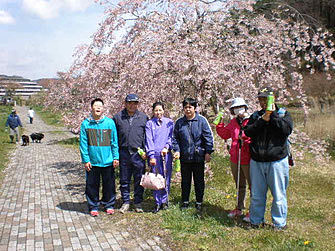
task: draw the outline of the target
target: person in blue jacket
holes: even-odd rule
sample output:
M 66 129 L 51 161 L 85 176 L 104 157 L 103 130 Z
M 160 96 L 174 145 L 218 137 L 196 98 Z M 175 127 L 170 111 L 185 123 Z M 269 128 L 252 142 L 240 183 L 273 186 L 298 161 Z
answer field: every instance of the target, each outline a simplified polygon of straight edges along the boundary
M 10 131 L 10 137 L 11 143 L 14 143 L 14 134 L 16 137 L 16 143 L 20 142 L 19 141 L 19 125 L 22 129 L 22 124 L 20 119 L 18 115 L 16 114 L 16 110 L 14 109 L 12 109 L 12 111 L 10 115 L 8 117 L 6 123 L 6 127 L 9 127 Z
M 114 206 L 116 197 L 114 168 L 118 167 L 119 163 L 119 159 L 117 133 L 114 121 L 110 118 L 103 115 L 104 107 L 103 99 L 97 98 L 91 101 L 91 116 L 82 122 L 80 132 L 80 150 L 82 161 L 86 170 L 86 187 L 85 192 L 91 216 L 98 216 L 98 211 L 100 203 L 105 209 L 107 214 L 114 214 Z M 102 178 L 102 191 L 103 195 L 101 200 L 99 200 L 100 179 Z
M 182 192 L 182 202 L 181 209 L 186 209 L 189 205 L 189 198 L 191 187 L 192 176 L 193 176 L 196 198 L 196 209 L 200 212 L 202 209 L 203 195 L 204 197 L 205 182 L 204 177 L 205 161 L 208 162 L 211 160 L 211 154 L 213 151 L 213 134 L 207 119 L 196 112 L 197 103 L 195 99 L 191 98 L 186 98 L 183 102 L 183 108 L 184 116 L 178 119 L 175 124 L 174 131 L 173 142 L 174 158 L 179 159 L 180 157 L 181 165 L 181 176 L 182 180 L 181 184 Z
M 135 211 L 139 213 L 143 212 L 142 205 L 144 189 L 140 184 L 141 178 L 145 171 L 145 163 L 146 155 L 140 156 L 138 152 L 138 148 L 145 149 L 145 127 L 148 120 L 148 116 L 138 110 L 139 98 L 136 94 L 127 94 L 125 101 L 125 108 L 114 116 L 114 120 L 117 128 L 120 157 L 120 188 L 123 204 L 120 209 L 121 214 L 129 210 L 130 204 L 130 187 L 132 176 L 134 177 L 134 201 Z

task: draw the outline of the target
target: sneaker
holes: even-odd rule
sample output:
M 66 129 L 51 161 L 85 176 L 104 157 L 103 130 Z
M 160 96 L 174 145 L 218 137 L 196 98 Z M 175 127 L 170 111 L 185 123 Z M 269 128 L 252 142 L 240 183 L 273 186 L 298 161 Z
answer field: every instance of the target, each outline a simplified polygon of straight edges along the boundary
M 249 212 L 248 212 L 243 219 L 244 222 L 250 223 L 250 216 Z
M 126 211 L 129 211 L 129 204 L 124 203 L 120 209 L 120 213 L 125 214 Z
M 155 214 L 159 212 L 161 208 L 161 205 L 157 204 L 156 204 L 154 208 L 153 213 Z
M 167 210 L 169 206 L 168 207 L 168 203 L 162 203 L 161 206 L 162 211 L 163 210 Z
M 144 212 L 142 208 L 141 203 L 136 204 L 134 205 L 135 207 L 135 212 L 139 213 L 143 213 Z
M 274 231 L 283 231 L 287 229 L 287 225 L 281 227 L 279 226 L 273 225 L 272 227 Z
M 183 202 L 181 206 L 181 210 L 187 209 L 189 206 L 189 202 Z
M 100 213 L 96 210 L 92 210 L 91 212 L 90 210 L 90 215 L 93 217 L 97 217 L 99 214 Z
M 107 210 L 106 208 L 106 213 L 109 215 L 111 215 L 115 213 L 115 210 L 112 208 L 108 208 Z
M 196 203 L 195 207 L 198 212 L 202 212 L 202 204 L 200 203 Z
M 233 209 L 235 210 L 230 211 L 228 215 L 229 218 L 233 218 L 239 216 L 243 215 L 242 214 L 242 211 L 238 209 Z

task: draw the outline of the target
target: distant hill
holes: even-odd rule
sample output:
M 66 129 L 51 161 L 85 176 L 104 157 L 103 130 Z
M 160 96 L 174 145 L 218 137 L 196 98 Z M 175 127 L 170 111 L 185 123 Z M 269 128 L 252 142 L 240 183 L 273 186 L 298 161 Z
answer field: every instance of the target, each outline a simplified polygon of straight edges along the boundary
M 57 78 L 40 78 L 42 79 L 33 80 L 36 82 L 40 85 L 44 87 L 44 88 L 48 88 L 53 85 L 58 84 L 56 83 L 60 80 Z
M 26 78 L 24 78 L 20 76 L 15 76 L 17 75 L 10 76 L 2 74 L 0 74 L 0 81 L 6 81 L 21 82 L 31 82 L 31 80 Z

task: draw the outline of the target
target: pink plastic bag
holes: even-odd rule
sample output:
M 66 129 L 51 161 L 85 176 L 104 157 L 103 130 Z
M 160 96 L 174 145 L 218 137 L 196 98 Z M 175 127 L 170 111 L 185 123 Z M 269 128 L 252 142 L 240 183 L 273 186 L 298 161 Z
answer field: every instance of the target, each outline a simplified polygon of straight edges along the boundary
M 140 185 L 147 189 L 158 190 L 166 189 L 165 188 L 165 181 L 164 177 L 160 174 L 150 173 L 152 172 L 147 172 L 142 176 L 141 180 Z

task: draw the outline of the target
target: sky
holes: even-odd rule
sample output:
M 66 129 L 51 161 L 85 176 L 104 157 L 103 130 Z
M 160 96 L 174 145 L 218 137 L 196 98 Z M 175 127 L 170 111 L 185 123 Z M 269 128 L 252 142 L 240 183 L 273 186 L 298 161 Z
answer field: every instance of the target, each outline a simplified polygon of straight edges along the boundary
M 84 44 L 89 44 L 92 39 L 91 37 L 98 28 L 98 24 L 103 21 L 104 15 L 104 7 L 94 2 L 94 0 L 0 0 L 0 74 L 21 76 L 33 80 L 43 78 L 50 78 L 57 77 L 57 72 L 68 70 L 74 60 L 73 55 L 77 46 Z

